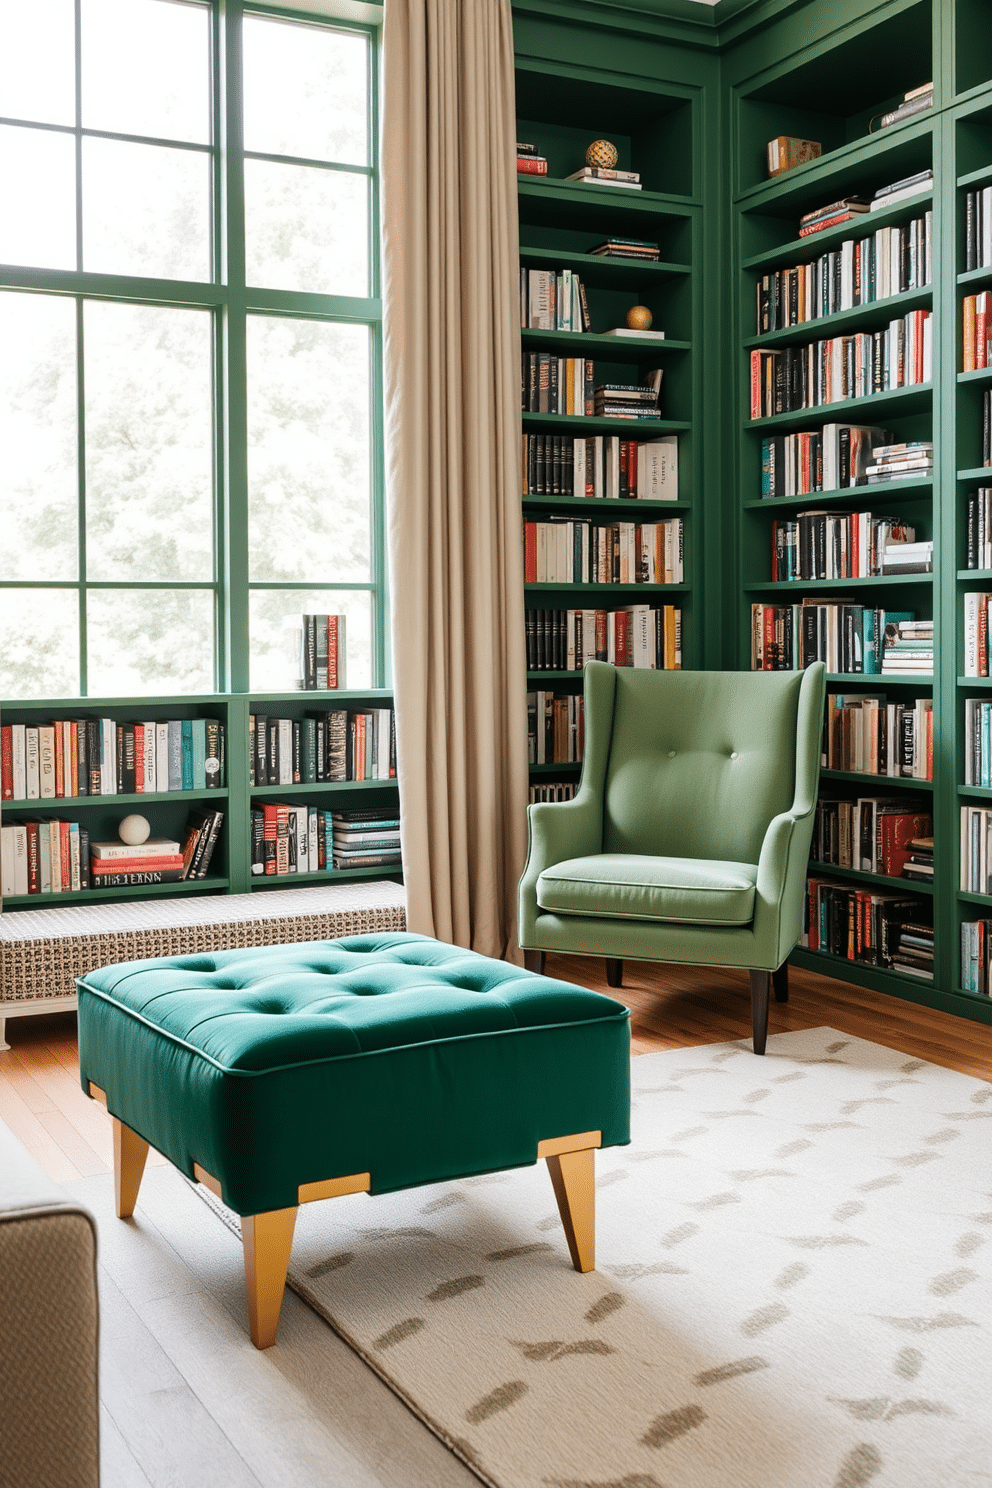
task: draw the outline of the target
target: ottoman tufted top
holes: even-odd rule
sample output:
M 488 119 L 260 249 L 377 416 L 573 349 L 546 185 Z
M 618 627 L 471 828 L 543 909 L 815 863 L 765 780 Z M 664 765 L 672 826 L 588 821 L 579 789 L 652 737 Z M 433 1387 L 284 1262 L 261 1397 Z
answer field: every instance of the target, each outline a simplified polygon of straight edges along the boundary
M 80 978 L 80 985 L 228 1072 L 259 1073 L 293 1065 L 467 1037 L 604 1020 L 626 1020 L 627 1010 L 611 998 L 417 935 L 390 932 L 333 940 L 177 956 L 107 966 Z

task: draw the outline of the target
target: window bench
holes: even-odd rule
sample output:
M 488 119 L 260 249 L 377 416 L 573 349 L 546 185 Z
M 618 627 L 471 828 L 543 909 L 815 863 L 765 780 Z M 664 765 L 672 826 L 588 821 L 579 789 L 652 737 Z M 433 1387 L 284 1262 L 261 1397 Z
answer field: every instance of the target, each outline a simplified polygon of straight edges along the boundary
M 5 1023 L 6 1017 L 76 1009 L 75 978 L 110 963 L 235 948 L 336 938 L 347 935 L 406 929 L 404 886 L 391 881 L 364 881 L 355 883 L 194 898 L 162 898 L 113 904 L 75 905 L 0 914 L 0 1051 L 6 1050 Z

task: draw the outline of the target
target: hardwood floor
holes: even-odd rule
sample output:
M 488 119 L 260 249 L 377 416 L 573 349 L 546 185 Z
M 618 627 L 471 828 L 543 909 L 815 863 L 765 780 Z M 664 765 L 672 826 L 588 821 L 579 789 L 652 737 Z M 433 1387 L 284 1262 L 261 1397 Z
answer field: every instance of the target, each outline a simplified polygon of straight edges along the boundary
M 104 1111 L 83 1094 L 78 1078 L 75 1014 L 68 1013 L 10 1019 L 6 1025 L 11 1052 L 0 1054 L 0 1115 L 55 1180 L 65 1181 L 109 1171 L 112 1161 L 109 1124 Z M 769 1033 L 826 1025 L 985 1080 L 992 1080 L 992 1036 L 988 1027 L 812 973 L 792 969 L 788 1004 L 771 1004 Z M 750 1008 L 747 973 L 627 962 L 620 997 L 631 1009 L 633 1049 L 637 1054 L 750 1036 Z M 548 956 L 547 974 L 607 992 L 605 961 L 590 958 Z M 166 1161 L 152 1152 L 149 1163 Z

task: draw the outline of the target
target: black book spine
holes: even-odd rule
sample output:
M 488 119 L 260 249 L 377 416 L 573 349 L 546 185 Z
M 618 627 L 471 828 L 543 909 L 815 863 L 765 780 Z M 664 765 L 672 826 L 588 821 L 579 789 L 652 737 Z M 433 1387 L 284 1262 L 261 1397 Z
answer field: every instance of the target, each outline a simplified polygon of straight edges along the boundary
M 115 752 L 116 756 L 116 791 L 119 795 L 124 793 L 124 737 L 125 729 L 121 723 L 115 726 L 116 748 Z
M 280 768 L 279 733 L 279 718 L 268 718 L 267 723 L 268 740 L 267 751 L 267 779 L 269 784 L 278 784 Z
M 965 271 L 972 271 L 978 267 L 978 243 L 976 214 L 977 194 L 973 191 L 968 191 L 965 197 Z
M 124 794 L 134 794 L 136 781 L 135 738 L 134 725 L 124 725 L 123 732 L 118 734 L 120 791 Z M 124 761 L 119 761 L 122 752 Z
M 87 889 L 91 887 L 90 854 L 90 841 L 88 829 L 80 826 L 79 831 L 80 877 L 80 889 Z
M 260 810 L 254 809 L 251 813 L 251 872 L 253 876 L 264 875 L 264 813 Z
M 268 783 L 268 719 L 266 715 L 256 715 L 255 722 L 255 753 L 254 784 L 260 786 Z
M 292 777 L 294 783 L 303 783 L 302 739 L 302 726 L 300 720 L 294 719 L 292 723 Z

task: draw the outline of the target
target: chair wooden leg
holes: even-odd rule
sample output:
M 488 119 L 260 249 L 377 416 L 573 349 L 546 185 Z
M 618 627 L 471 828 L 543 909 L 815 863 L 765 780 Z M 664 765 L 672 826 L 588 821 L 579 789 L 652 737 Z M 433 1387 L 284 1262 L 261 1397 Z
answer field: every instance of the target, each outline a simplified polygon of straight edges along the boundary
M 765 1054 L 769 1006 L 770 974 L 766 971 L 750 970 L 750 981 L 752 1008 L 753 1052 L 757 1055 Z
M 266 1349 L 275 1342 L 286 1281 L 296 1219 L 297 1209 L 293 1207 L 250 1216 L 243 1216 L 241 1220 L 250 1334 L 256 1349 Z
M 573 1265 L 578 1272 L 586 1272 L 595 1269 L 595 1148 L 590 1148 L 546 1158 L 549 1171 Z
M 123 1218 L 132 1217 L 143 1174 L 149 1146 L 141 1137 L 126 1126 L 117 1117 L 112 1117 L 116 1216 Z
M 789 973 L 788 962 L 784 962 L 772 975 L 772 982 L 775 1000 L 780 1003 L 788 1002 L 789 992 Z
M 538 950 L 525 950 L 524 955 L 525 969 L 540 975 L 544 975 L 545 965 L 545 952 Z
M 623 963 L 622 959 L 615 959 L 607 958 L 605 962 L 608 986 L 619 989 L 622 985 Z

